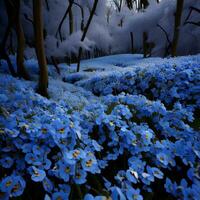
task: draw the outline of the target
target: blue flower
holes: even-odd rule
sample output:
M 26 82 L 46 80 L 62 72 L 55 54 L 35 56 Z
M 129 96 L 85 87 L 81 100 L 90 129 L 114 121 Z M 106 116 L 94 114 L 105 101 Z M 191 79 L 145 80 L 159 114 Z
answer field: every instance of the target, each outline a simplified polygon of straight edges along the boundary
M 74 178 L 74 182 L 77 184 L 82 184 L 86 182 L 86 178 L 87 174 L 84 170 L 80 170 L 80 169 L 76 171 Z
M 64 152 L 63 155 L 65 162 L 67 162 L 69 164 L 75 164 L 78 160 L 83 159 L 86 157 L 86 153 L 82 150 L 80 149 L 76 149 L 68 152 Z
M 54 187 L 52 182 L 46 177 L 45 177 L 42 182 L 43 183 L 43 187 L 45 190 L 46 191 L 50 193 L 53 189 Z
M 199 198 L 199 196 L 196 196 L 196 191 L 191 188 L 185 188 L 183 191 L 183 196 L 184 200 L 198 200 Z
M 175 183 L 171 183 L 173 182 L 168 178 L 166 178 L 166 181 L 164 187 L 165 185 L 166 192 L 170 193 L 171 194 L 176 195 L 177 185 L 175 181 Z
M 42 159 L 38 156 L 32 153 L 27 153 L 25 156 L 25 160 L 28 164 L 32 164 L 38 166 L 42 164 Z
M 50 195 L 45 194 L 44 200 L 50 200 L 52 199 L 48 196 Z
M 94 200 L 94 199 L 93 195 L 89 194 L 86 194 L 84 198 L 84 200 Z
M 142 194 L 141 196 L 140 194 L 140 190 L 138 189 L 128 188 L 126 192 L 127 199 L 130 200 L 143 200 Z
M 152 167 L 152 168 L 148 166 L 147 169 L 148 173 L 154 174 L 153 175 L 153 176 L 159 179 L 162 179 L 164 175 L 158 168 L 154 167 Z
M 14 129 L 11 129 L 5 128 L 5 133 L 9 136 L 15 138 L 19 135 L 19 131 L 13 128 Z
M 54 133 L 54 137 L 61 138 L 66 138 L 68 136 L 70 129 L 70 127 L 65 125 L 61 120 L 56 120 L 53 122 L 53 126 L 56 132 Z M 66 118 L 65 122 L 67 120 Z
M 142 131 L 141 135 L 142 133 L 142 137 L 144 141 L 145 145 L 147 145 L 151 143 L 151 139 L 153 138 L 153 134 L 152 131 L 148 130 L 144 130 L 146 131 Z
M 143 172 L 141 178 L 142 182 L 147 185 L 148 185 L 152 184 L 150 183 L 154 181 L 154 176 L 150 173 Z
M 14 177 L 13 177 L 15 181 L 11 194 L 13 197 L 21 196 L 23 193 L 26 186 L 26 182 L 24 180 L 21 176 L 16 176 Z
M 100 151 L 104 148 L 98 144 L 95 140 L 92 140 L 92 144 L 95 150 L 99 152 Z
M 14 160 L 10 157 L 7 157 L 0 159 L 0 165 L 5 168 L 11 168 L 14 162 Z
M 93 195 L 88 193 L 88 195 L 87 193 L 84 197 L 84 200 L 105 200 L 108 199 L 104 196 L 98 196 L 94 197 Z
M 3 178 L 0 183 L 0 189 L 1 191 L 6 193 L 10 193 L 14 186 L 15 182 L 13 178 L 15 177 L 12 176 L 8 176 L 4 178 Z
M 88 171 L 92 173 L 96 173 L 100 171 L 99 170 L 96 158 L 94 157 L 93 153 L 88 153 L 86 157 L 87 158 L 82 159 L 81 163 L 82 167 L 85 171 Z
M 138 173 L 132 169 L 130 169 L 126 171 L 126 176 L 129 181 L 136 184 L 138 181 L 138 177 L 139 179 L 138 174 Z
M 22 177 L 21 176 L 17 176 L 13 174 L 13 175 L 6 177 L 0 182 L 0 189 L 1 191 L 9 194 L 13 196 L 14 197 L 21 196 L 19 195 L 23 194 L 24 188 L 25 190 L 26 183 Z
M 69 185 L 65 184 L 59 184 L 59 186 L 60 190 L 64 192 L 68 198 L 69 194 L 70 196 L 71 189 Z
M 62 191 L 58 192 L 53 193 L 52 198 L 52 200 L 66 200 L 66 193 Z
M 35 182 L 42 182 L 46 176 L 46 174 L 44 170 L 41 170 L 37 168 L 34 166 L 32 166 L 32 172 L 31 179 Z
M 74 175 L 75 173 L 75 165 L 71 165 L 63 163 L 60 163 L 59 168 L 59 174 L 62 179 L 66 182 L 68 182 L 70 177 L 70 175 Z
M 126 199 L 125 196 L 120 188 L 116 186 L 112 187 L 110 189 L 112 193 L 111 192 L 111 197 L 113 200 L 116 199 L 125 200 Z
M 162 153 L 157 154 L 156 156 L 159 161 L 164 165 L 167 166 L 168 164 L 168 158 L 166 154 L 161 152 Z

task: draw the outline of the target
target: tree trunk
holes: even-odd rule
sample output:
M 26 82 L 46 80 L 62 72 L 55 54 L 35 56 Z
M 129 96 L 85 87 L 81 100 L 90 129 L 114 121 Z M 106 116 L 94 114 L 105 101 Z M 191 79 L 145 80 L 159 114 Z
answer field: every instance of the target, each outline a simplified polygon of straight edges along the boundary
M 88 21 L 84 29 L 83 34 L 81 40 L 81 42 L 83 42 L 85 38 L 87 33 L 93 17 L 96 9 L 97 8 L 98 0 L 95 0 L 93 6 L 93 7 L 90 14 Z M 78 61 L 77 68 L 77 72 L 79 72 L 80 68 L 80 63 L 82 52 L 82 47 L 79 48 Z
M 133 32 L 130 32 L 131 42 L 131 53 L 134 54 L 134 43 Z
M 11 29 L 14 28 L 16 32 L 17 38 L 17 72 L 18 76 L 23 78 L 27 80 L 31 79 L 30 78 L 25 68 L 24 63 L 24 53 L 25 43 L 25 39 L 22 26 L 21 24 L 20 15 L 20 0 L 11 0 L 9 1 L 5 0 L 6 9 L 8 17 L 8 32 L 7 38 L 10 33 Z M 2 48 L 5 48 L 5 43 L 6 45 L 7 37 L 5 40 Z
M 126 0 L 127 7 L 131 10 L 133 9 L 133 4 L 132 0 Z
M 143 32 L 143 57 L 146 58 L 148 53 L 147 50 L 147 46 L 148 36 L 146 32 Z
M 69 14 L 69 31 L 70 35 L 73 33 L 74 29 L 74 25 L 73 14 L 72 7 L 70 7 Z M 73 4 L 73 2 L 74 1 L 70 0 L 70 3 Z
M 30 78 L 25 68 L 24 63 L 24 56 L 25 42 L 25 38 L 21 22 L 20 17 L 20 0 L 15 0 L 17 5 L 16 6 L 16 32 L 18 45 L 17 46 L 17 72 L 19 76 L 27 80 L 30 80 Z
M 141 0 L 143 5 L 143 8 L 146 9 L 149 5 L 149 4 L 148 0 Z
M 43 96 L 48 97 L 48 91 L 47 93 L 48 83 L 48 71 L 46 59 L 44 46 L 43 27 L 42 7 L 42 1 L 40 0 L 33 0 L 33 14 L 34 24 L 35 42 L 35 48 L 39 66 L 40 70 L 39 75 L 39 82 L 37 92 Z
M 5 33 L 2 42 L 1 40 L 0 49 L 0 59 L 5 59 L 7 61 L 8 67 L 10 72 L 13 77 L 17 77 L 17 75 L 11 62 L 9 57 L 6 52 L 6 43 L 9 35 L 11 31 L 11 28 L 12 24 L 11 26 L 10 21 L 8 21 L 8 25 L 7 25 Z
M 175 17 L 174 33 L 172 44 L 172 48 L 171 53 L 172 57 L 178 56 L 177 55 L 177 49 L 179 37 L 179 31 L 180 33 L 179 29 L 181 24 L 181 18 L 183 9 L 184 1 L 185 0 L 177 0 L 176 10 Z

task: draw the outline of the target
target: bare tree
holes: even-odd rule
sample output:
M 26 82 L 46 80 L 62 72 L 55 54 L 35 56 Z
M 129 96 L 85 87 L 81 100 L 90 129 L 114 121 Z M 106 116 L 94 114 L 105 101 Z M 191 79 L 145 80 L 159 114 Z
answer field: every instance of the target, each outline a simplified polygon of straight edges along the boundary
M 17 38 L 17 72 L 18 76 L 23 78 L 27 80 L 31 79 L 30 78 L 25 68 L 24 63 L 24 54 L 25 42 L 25 38 L 24 34 L 23 29 L 20 18 L 20 0 L 5 0 L 6 9 L 8 17 L 8 21 L 7 34 L 9 35 L 12 28 L 15 30 Z
M 179 32 L 181 31 L 179 31 L 181 23 L 181 18 L 183 9 L 184 1 L 185 0 L 177 0 L 176 10 L 175 17 L 174 32 L 174 34 L 172 44 L 172 49 L 171 54 L 173 57 L 177 55 L 177 49 L 179 37 Z
M 191 16 L 193 12 L 195 12 L 200 13 L 200 9 L 199 9 L 195 7 L 191 6 L 190 9 L 190 10 L 185 20 L 184 25 L 188 24 L 197 25 L 195 26 L 200 26 L 200 21 L 196 22 L 194 21 L 190 21 L 189 19 Z
M 61 32 L 62 26 L 66 18 L 72 7 L 74 0 L 69 0 L 69 4 L 65 13 L 64 14 L 64 15 L 60 23 L 56 32 L 56 36 L 57 36 L 59 32 L 60 39 L 62 42 L 62 39 L 63 41 Z
M 83 42 L 85 38 L 87 33 L 93 17 L 95 13 L 96 7 L 97 9 L 98 0 L 94 0 L 94 3 L 91 11 L 90 14 L 89 18 L 85 27 L 84 28 L 83 34 L 81 40 L 81 42 Z M 82 47 L 79 48 L 78 61 L 77 68 L 77 72 L 79 72 L 80 68 L 80 62 L 82 54 L 82 49 L 83 51 Z
M 5 33 L 2 40 L 0 44 L 0 59 L 5 59 L 7 62 L 9 70 L 12 76 L 16 77 L 17 75 L 11 62 L 9 57 L 6 52 L 6 45 L 9 35 L 11 31 L 11 26 L 10 21 L 8 21 L 8 25 L 7 25 Z
M 39 66 L 40 70 L 39 75 L 39 82 L 37 92 L 43 96 L 48 97 L 48 91 L 47 93 L 48 83 L 48 72 L 46 60 L 44 45 L 43 26 L 42 7 L 42 1 L 40 0 L 33 0 L 33 20 L 34 24 L 35 42 L 35 48 Z
M 133 10 L 133 1 L 131 0 L 126 0 L 127 7 L 131 10 L 132 8 Z
M 144 58 L 151 57 L 153 48 L 155 47 L 155 43 L 153 42 L 149 42 L 148 39 L 148 33 L 147 32 L 143 32 L 143 56 Z
M 84 29 L 84 10 L 82 6 L 76 2 L 74 2 L 74 6 L 75 5 L 80 8 L 81 12 L 81 31 L 85 30 Z
M 74 20 L 72 6 L 71 6 L 69 10 L 69 31 L 70 35 L 73 33 L 74 29 Z M 69 0 L 70 4 L 74 5 L 73 4 L 73 0 Z

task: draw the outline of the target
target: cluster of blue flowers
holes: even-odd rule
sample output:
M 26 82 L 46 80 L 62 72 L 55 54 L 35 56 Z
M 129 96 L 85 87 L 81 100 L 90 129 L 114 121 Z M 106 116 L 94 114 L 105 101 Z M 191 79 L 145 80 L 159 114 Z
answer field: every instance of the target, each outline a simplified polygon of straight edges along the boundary
M 109 72 L 100 76 L 98 74 L 88 79 L 77 82 L 76 84 L 85 88 L 92 91 L 96 95 L 106 95 L 110 94 L 117 95 L 123 92 L 131 94 L 140 94 L 145 95 L 149 99 L 154 100 L 159 99 L 164 103 L 168 105 L 176 101 L 180 101 L 185 104 L 189 104 L 193 103 L 200 106 L 200 86 L 199 84 L 200 80 L 199 61 L 194 60 L 190 59 L 192 60 L 176 64 L 172 64 L 171 62 L 159 65 L 160 64 L 155 64 L 155 66 L 146 67 L 142 68 L 140 67 L 136 67 L 125 69 L 121 71 Z
M 74 199 L 95 200 L 105 199 L 122 200 L 140 200 L 148 198 L 177 199 L 198 200 L 200 196 L 200 139 L 199 124 L 200 94 L 200 70 L 198 66 L 188 64 L 180 66 L 164 66 L 151 69 L 136 69 L 132 72 L 127 72 L 118 76 L 106 76 L 105 79 L 95 78 L 87 82 L 85 86 L 89 84 L 92 91 L 96 94 L 104 96 L 98 102 L 87 105 L 78 112 L 67 105 L 64 101 L 56 102 L 44 98 L 38 95 L 31 89 L 33 85 L 29 82 L 25 83 L 8 75 L 1 75 L 0 91 L 0 199 L 7 199 L 21 196 L 22 199 L 28 199 L 31 195 L 33 199 L 58 200 Z

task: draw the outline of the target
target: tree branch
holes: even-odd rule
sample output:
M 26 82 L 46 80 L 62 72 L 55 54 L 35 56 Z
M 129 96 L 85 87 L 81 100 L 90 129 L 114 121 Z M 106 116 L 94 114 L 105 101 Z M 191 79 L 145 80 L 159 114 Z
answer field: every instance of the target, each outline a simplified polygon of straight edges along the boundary
M 64 22 L 64 21 L 66 18 L 74 2 L 74 0 L 69 0 L 69 5 L 65 13 L 64 14 L 64 15 L 60 23 L 56 32 L 56 38 L 59 32 L 60 39 L 62 42 L 62 36 L 61 32 L 62 26 Z

